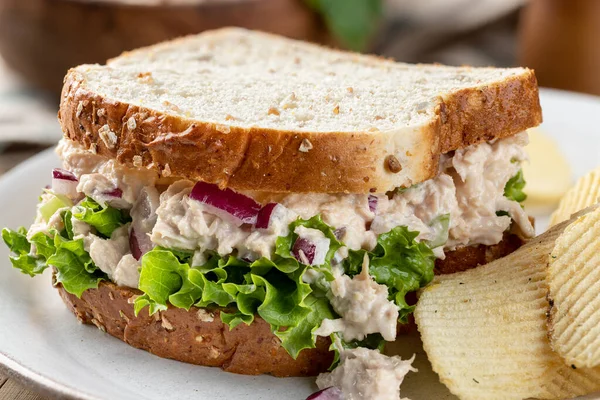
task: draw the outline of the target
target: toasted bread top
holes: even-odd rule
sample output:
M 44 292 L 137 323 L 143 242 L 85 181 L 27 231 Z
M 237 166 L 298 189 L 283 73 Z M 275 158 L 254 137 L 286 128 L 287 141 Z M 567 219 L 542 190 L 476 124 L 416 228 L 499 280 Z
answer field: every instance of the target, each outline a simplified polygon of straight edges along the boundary
M 65 136 L 125 164 L 137 164 L 169 175 L 210 182 L 236 189 L 278 192 L 316 192 L 379 193 L 427 180 L 436 175 L 439 155 L 475 143 L 509 136 L 539 124 L 541 120 L 537 84 L 533 71 L 521 68 L 507 69 L 409 65 L 378 58 L 333 50 L 268 34 L 228 27 L 126 53 L 104 65 L 83 65 L 69 71 L 65 79 L 59 117 Z

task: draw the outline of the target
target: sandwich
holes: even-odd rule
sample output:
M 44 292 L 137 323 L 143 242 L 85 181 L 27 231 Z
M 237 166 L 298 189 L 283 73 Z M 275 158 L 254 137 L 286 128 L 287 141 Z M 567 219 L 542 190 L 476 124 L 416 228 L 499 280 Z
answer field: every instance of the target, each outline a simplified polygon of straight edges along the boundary
M 351 399 L 353 389 L 343 385 L 349 375 L 369 398 L 395 398 L 404 375 L 411 370 L 410 361 L 380 354 L 383 343 L 395 340 L 400 326 L 407 324 L 414 309 L 414 293 L 432 280 L 434 275 L 469 269 L 510 253 L 535 234 L 522 203 L 525 196 L 521 163 L 526 160 L 527 129 L 542 122 L 537 83 L 532 70 L 410 65 L 370 56 L 347 53 L 258 32 L 228 27 L 126 53 L 101 65 L 84 65 L 71 69 L 65 78 L 58 116 L 64 135 L 56 150 L 63 164 L 52 171 L 52 184 L 42 192 L 34 223 L 29 229 L 3 230 L 2 237 L 12 251 L 12 266 L 33 277 L 51 268 L 55 285 L 67 306 L 82 323 L 92 324 L 131 345 L 163 357 L 249 375 L 313 376 L 338 367 L 318 377 L 320 388 L 337 387 Z M 390 379 L 377 381 L 361 370 L 368 365 Z

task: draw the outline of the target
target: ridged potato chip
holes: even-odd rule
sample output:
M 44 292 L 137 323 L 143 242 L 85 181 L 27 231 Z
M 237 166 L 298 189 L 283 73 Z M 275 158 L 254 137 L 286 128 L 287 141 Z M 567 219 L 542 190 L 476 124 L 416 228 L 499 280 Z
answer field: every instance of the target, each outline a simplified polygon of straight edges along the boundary
M 424 348 L 435 372 L 454 394 L 465 400 L 502 399 L 564 399 L 600 391 L 600 368 L 588 369 L 572 368 L 552 350 L 548 336 L 547 321 L 550 305 L 547 299 L 548 291 L 546 276 L 549 258 L 557 239 L 569 222 L 565 222 L 555 227 L 508 256 L 481 267 L 461 273 L 437 277 L 432 285 L 423 290 L 415 309 L 415 319 L 423 340 Z
M 550 303 L 552 307 L 549 320 L 551 343 L 554 349 L 567 363 L 580 367 L 593 367 L 600 366 L 600 207 L 578 218 L 566 228 L 564 232 L 557 240 L 551 255 L 547 276 Z
M 600 197 L 600 166 L 579 179 L 575 185 L 567 192 L 561 200 L 558 207 L 551 216 L 550 221 L 550 227 L 568 219 L 572 216 L 571 215 L 598 202 Z

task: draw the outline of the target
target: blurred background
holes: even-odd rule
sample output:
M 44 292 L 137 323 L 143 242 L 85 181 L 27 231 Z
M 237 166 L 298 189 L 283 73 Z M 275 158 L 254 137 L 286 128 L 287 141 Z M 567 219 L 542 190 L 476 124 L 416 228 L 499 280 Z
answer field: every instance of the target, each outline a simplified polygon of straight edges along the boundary
M 378 54 L 408 62 L 435 62 L 453 65 L 498 66 L 502 67 L 524 65 L 535 69 L 540 85 L 594 94 L 600 94 L 600 0 L 0 0 L 0 173 L 26 157 L 54 143 L 62 135 L 55 116 L 63 76 L 68 68 L 83 63 L 102 62 L 127 50 L 179 36 L 230 25 L 259 29 L 337 47 Z

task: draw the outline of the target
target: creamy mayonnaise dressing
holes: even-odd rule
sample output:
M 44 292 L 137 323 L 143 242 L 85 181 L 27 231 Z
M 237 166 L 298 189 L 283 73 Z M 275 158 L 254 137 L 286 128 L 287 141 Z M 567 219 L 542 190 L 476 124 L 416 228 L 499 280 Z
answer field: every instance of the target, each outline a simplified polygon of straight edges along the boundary
M 472 146 L 456 151 L 450 156 L 442 156 L 438 177 L 392 194 L 378 194 L 376 209 L 370 210 L 368 194 L 336 194 L 302 193 L 280 194 L 253 192 L 244 193 L 261 203 L 278 202 L 283 206 L 276 209 L 268 229 L 252 229 L 232 223 L 213 214 L 201 203 L 189 198 L 193 182 L 185 180 L 173 181 L 160 195 L 158 203 L 154 206 L 156 221 L 153 228 L 143 225 L 154 245 L 195 251 L 194 263 L 203 263 L 207 251 L 215 251 L 224 256 L 236 252 L 240 258 L 254 259 L 272 256 L 277 236 L 287 236 L 289 223 L 300 217 L 306 219 L 319 214 L 327 224 L 337 229 L 342 241 L 351 249 L 371 249 L 375 247 L 377 236 L 401 224 L 419 233 L 419 240 L 435 241 L 444 235 L 442 224 L 436 223 L 437 218 L 446 214 L 450 216 L 448 239 L 445 245 L 435 249 L 437 257 L 443 257 L 443 251 L 475 244 L 497 244 L 513 219 L 525 236 L 533 236 L 533 228 L 520 204 L 504 197 L 504 188 L 508 180 L 518 172 L 520 162 L 526 159 L 523 147 L 527 142 L 526 132 L 509 138 Z M 128 167 L 94 153 L 73 142 L 63 139 L 56 150 L 63 161 L 64 167 L 79 177 L 78 191 L 93 198 L 102 197 L 104 193 L 119 189 L 123 192 L 122 198 L 105 201 L 116 207 L 128 209 L 134 207 L 142 190 L 156 192 L 155 187 L 164 185 L 155 171 L 143 168 Z M 93 249 L 102 247 L 104 251 L 93 251 L 92 260 L 120 284 L 135 287 L 138 264 L 128 259 L 109 267 L 108 256 L 112 264 L 116 255 L 128 256 L 121 237 L 103 239 Z M 47 222 L 36 220 L 36 231 L 47 229 L 46 225 L 61 225 L 60 218 L 55 215 Z M 497 216 L 496 211 L 506 211 L 510 216 Z
M 334 386 L 342 390 L 344 400 L 400 400 L 400 386 L 408 372 L 418 372 L 412 365 L 414 357 L 408 360 L 403 360 L 397 356 L 386 356 L 377 351 L 359 347 L 360 348 L 340 350 L 340 363 L 332 372 L 320 374 L 317 379 L 317 386 L 321 389 Z

